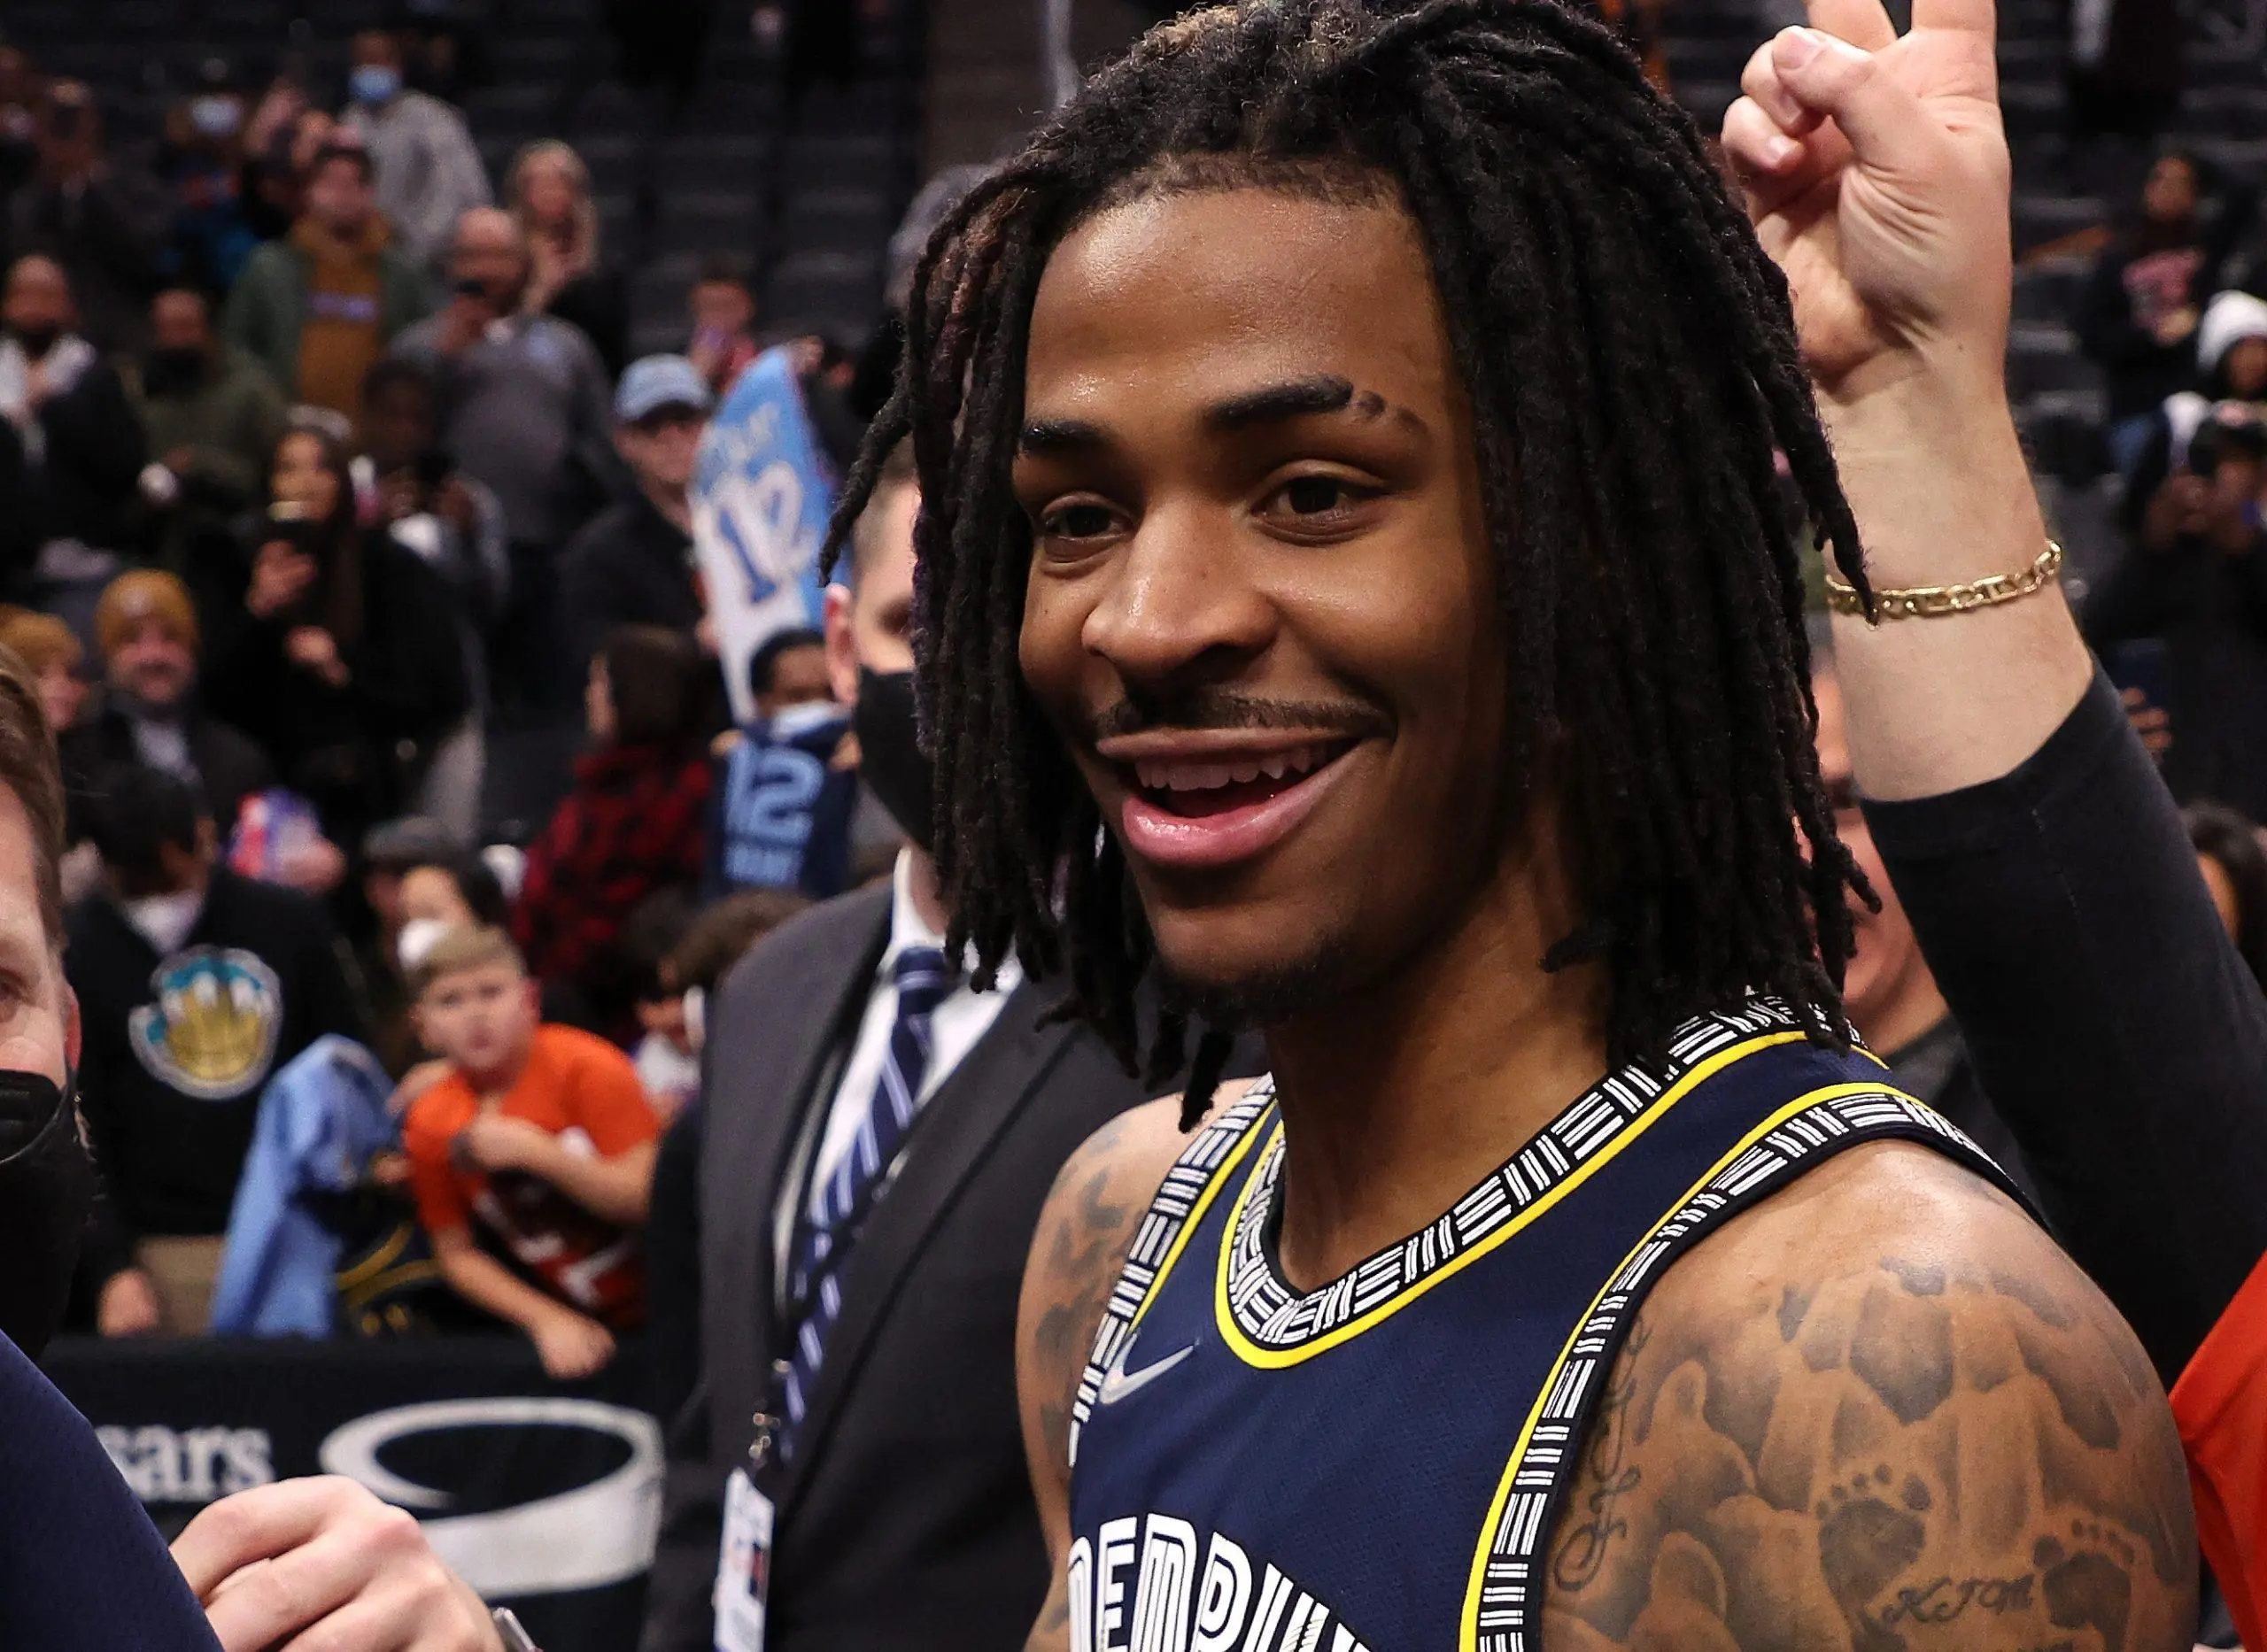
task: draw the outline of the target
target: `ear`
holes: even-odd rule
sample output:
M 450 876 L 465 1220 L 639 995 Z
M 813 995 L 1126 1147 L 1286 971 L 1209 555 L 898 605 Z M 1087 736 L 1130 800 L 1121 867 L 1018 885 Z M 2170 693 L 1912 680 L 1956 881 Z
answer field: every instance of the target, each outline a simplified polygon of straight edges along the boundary
M 855 637 L 855 596 L 849 586 L 839 583 L 829 585 L 824 595 L 823 624 L 826 660 L 833 698 L 843 705 L 855 705 L 860 669 Z
M 542 984 L 531 976 L 523 980 L 524 1006 L 530 1019 L 539 1023 L 542 1018 Z

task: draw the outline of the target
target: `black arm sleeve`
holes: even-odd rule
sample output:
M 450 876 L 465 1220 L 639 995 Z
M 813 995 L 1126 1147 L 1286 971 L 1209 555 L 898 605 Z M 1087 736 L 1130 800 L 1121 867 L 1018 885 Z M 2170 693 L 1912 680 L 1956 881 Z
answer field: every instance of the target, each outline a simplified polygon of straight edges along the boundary
M 2043 1204 L 2070 1251 L 2130 1320 L 2167 1384 L 2172 1382 L 2267 1248 L 2267 1005 L 2219 922 L 2174 805 L 2123 714 L 2116 691 L 2100 672 L 2084 699 L 2039 751 L 2006 778 L 1938 798 L 1865 807 L 1875 838 L 1991 1097 L 2036 1173 Z

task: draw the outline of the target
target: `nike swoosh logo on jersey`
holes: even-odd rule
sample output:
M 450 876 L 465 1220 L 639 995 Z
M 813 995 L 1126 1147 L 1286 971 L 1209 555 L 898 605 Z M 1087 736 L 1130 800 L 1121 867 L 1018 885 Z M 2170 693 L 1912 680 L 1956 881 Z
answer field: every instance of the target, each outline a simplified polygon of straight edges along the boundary
M 1191 1344 L 1130 1374 L 1125 1368 L 1126 1356 L 1133 1339 L 1129 1335 L 1105 1371 L 1097 1393 L 1098 1403 L 1104 1406 L 1114 1404 L 1136 1392 L 1178 1365 L 1195 1351 Z

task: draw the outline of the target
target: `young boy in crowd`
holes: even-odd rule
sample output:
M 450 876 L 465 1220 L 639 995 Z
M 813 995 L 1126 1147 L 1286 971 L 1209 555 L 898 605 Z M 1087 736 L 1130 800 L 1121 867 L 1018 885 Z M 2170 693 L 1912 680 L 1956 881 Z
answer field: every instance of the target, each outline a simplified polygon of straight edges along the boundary
M 858 747 L 852 732 L 852 711 L 832 699 L 823 635 L 813 629 L 789 629 L 774 634 L 750 658 L 748 680 L 757 714 L 754 721 L 719 737 L 711 749 L 719 760 L 707 838 L 708 862 L 702 888 L 712 899 L 747 890 L 788 890 L 815 899 L 830 899 L 846 887 L 858 796 Z
M 647 1212 L 659 1123 L 627 1056 L 595 1036 L 539 1022 L 538 991 L 511 938 L 495 928 L 460 927 L 437 939 L 412 975 L 415 1021 L 425 1044 L 450 1065 L 449 1073 L 412 1103 L 403 1131 L 417 1202 L 444 1276 L 459 1295 L 524 1330 L 553 1378 L 584 1378 L 606 1365 L 615 1351 L 614 1334 L 641 1324 L 646 1309 L 640 1227 Z

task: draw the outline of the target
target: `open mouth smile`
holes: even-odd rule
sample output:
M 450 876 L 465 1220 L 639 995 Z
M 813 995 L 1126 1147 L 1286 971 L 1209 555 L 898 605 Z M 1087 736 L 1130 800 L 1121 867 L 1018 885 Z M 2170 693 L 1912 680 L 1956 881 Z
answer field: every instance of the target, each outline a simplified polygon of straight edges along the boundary
M 1308 816 L 1337 779 L 1343 759 L 1359 742 L 1350 736 L 1238 730 L 1147 734 L 1104 740 L 1096 753 L 1111 765 L 1126 792 L 1118 810 L 1121 839 L 1130 853 L 1159 867 L 1189 870 L 1222 868 L 1257 856 L 1283 839 Z

